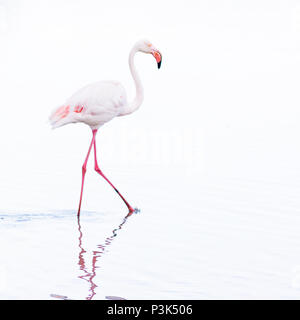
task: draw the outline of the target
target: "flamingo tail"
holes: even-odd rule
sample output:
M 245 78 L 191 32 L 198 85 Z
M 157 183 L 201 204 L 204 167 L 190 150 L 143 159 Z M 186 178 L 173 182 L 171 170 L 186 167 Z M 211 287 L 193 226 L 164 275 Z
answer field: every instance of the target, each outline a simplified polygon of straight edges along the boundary
M 54 129 L 62 126 L 69 123 L 73 122 L 70 116 L 71 116 L 71 113 L 70 106 L 66 106 L 64 105 L 55 109 L 52 113 L 49 118 L 50 125 L 52 126 L 52 129 Z

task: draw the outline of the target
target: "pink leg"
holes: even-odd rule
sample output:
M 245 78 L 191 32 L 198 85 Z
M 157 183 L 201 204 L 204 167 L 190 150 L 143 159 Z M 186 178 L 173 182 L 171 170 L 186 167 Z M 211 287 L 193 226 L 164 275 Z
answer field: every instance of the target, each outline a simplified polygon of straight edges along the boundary
M 91 150 L 92 147 L 94 143 L 96 132 L 93 131 L 93 137 L 89 148 L 88 151 L 86 158 L 82 167 L 82 183 L 81 187 L 80 200 L 79 205 L 78 212 L 77 216 L 81 215 L 80 214 L 81 205 L 82 201 L 83 189 L 84 185 L 84 181 L 86 172 L 86 168 L 88 160 Z
M 95 167 L 95 171 L 101 175 L 111 186 L 114 189 L 124 202 L 125 203 L 129 210 L 129 214 L 133 213 L 135 211 L 129 204 L 121 194 L 116 188 L 106 177 L 102 172 L 99 167 L 98 165 L 96 151 L 96 139 L 94 139 L 94 153 Z M 94 138 L 98 130 L 93 130 Z

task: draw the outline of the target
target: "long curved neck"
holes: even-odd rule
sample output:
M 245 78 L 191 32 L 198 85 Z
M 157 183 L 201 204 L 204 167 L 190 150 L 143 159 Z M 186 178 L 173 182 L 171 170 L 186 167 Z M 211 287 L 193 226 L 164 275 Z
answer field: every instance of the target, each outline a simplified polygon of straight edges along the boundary
M 137 51 L 136 47 L 133 47 L 129 55 L 129 68 L 135 84 L 136 92 L 135 98 L 130 102 L 121 115 L 126 115 L 132 113 L 138 109 L 142 103 L 144 98 L 143 87 L 139 76 L 135 66 L 134 63 L 134 57 Z

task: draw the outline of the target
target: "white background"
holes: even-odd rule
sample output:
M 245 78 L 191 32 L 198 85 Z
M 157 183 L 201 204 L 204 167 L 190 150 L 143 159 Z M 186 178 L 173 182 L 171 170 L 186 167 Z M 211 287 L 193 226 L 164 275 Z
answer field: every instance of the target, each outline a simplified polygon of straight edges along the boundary
M 91 82 L 103 79 L 117 79 L 127 88 L 129 99 L 133 97 L 134 88 L 127 64 L 128 52 L 137 39 L 147 37 L 163 54 L 162 68 L 158 71 L 154 60 L 141 54 L 136 56 L 136 63 L 144 84 L 145 100 L 140 110 L 131 116 L 116 119 L 101 129 L 98 136 L 99 154 L 103 167 L 113 172 L 115 165 L 121 172 L 139 165 L 154 165 L 160 168 L 177 167 L 186 174 L 197 173 L 232 176 L 262 176 L 298 179 L 300 174 L 299 131 L 299 61 L 300 5 L 294 1 L 59 1 L 0 1 L 1 69 L 1 124 L 0 129 L 2 206 L 9 208 L 16 202 L 16 185 L 25 187 L 29 195 L 39 188 L 41 174 L 50 175 L 58 180 L 51 190 L 53 199 L 66 188 L 65 180 L 79 181 L 83 162 L 90 139 L 89 128 L 82 125 L 73 125 L 51 132 L 46 122 L 50 111 L 65 101 L 74 91 Z
M 90 129 L 82 124 L 71 125 L 52 131 L 47 122 L 48 114 L 79 88 L 93 81 L 114 79 L 121 81 L 127 90 L 129 100 L 134 96 L 134 85 L 128 69 L 128 52 L 139 38 L 147 38 L 163 53 L 162 68 L 158 70 L 154 59 L 150 55 L 137 54 L 136 65 L 144 85 L 145 99 L 140 109 L 132 115 L 115 119 L 98 131 L 99 166 L 136 206 L 143 208 L 142 191 L 149 192 L 146 196 L 159 206 L 159 197 L 168 196 L 168 186 L 177 190 L 176 203 L 168 207 L 169 214 L 179 205 L 191 205 L 197 213 L 201 211 L 201 203 L 195 202 L 200 192 L 202 201 L 209 201 L 207 216 L 219 231 L 226 233 L 223 224 L 218 225 L 219 218 L 225 223 L 228 217 L 213 217 L 216 201 L 230 215 L 238 202 L 237 214 L 230 217 L 230 226 L 261 227 L 255 237 L 249 230 L 250 255 L 267 259 L 265 271 L 272 273 L 271 265 L 276 269 L 273 259 L 266 258 L 273 241 L 264 244 L 266 251 L 258 252 L 266 229 L 273 223 L 271 230 L 280 237 L 274 240 L 288 256 L 279 256 L 278 261 L 285 263 L 277 274 L 287 278 L 282 282 L 290 286 L 294 277 L 291 270 L 298 270 L 299 263 L 293 251 L 285 250 L 300 242 L 297 233 L 299 224 L 300 158 L 299 146 L 300 128 L 300 100 L 299 96 L 300 72 L 300 5 L 298 1 L 257 0 L 247 1 L 136 1 L 46 0 L 6 1 L 0 0 L 0 187 L 2 211 L 76 209 L 80 189 L 81 169 L 91 137 Z M 84 210 L 118 210 L 121 206 L 118 198 L 92 170 L 91 160 L 86 182 Z M 249 283 L 259 283 L 252 292 L 255 299 L 260 284 L 266 288 L 265 296 L 277 293 L 250 269 Z M 234 269 L 229 261 L 223 272 L 239 274 L 243 268 Z M 236 237 L 230 245 L 238 242 L 245 234 L 242 228 L 235 230 Z M 215 292 L 228 293 L 227 286 L 220 286 Z M 291 244 L 288 240 L 292 231 L 296 240 Z M 219 285 L 207 283 L 209 290 Z M 227 256 L 237 258 L 232 250 Z M 207 187 L 213 183 L 215 192 Z M 242 296 L 233 289 L 232 295 Z M 289 292 L 289 297 L 297 297 L 294 293 Z M 203 231 L 213 226 L 208 223 Z M 276 287 L 276 276 L 271 283 Z M 234 181 L 234 187 L 225 181 Z M 221 195 L 217 189 L 226 190 Z

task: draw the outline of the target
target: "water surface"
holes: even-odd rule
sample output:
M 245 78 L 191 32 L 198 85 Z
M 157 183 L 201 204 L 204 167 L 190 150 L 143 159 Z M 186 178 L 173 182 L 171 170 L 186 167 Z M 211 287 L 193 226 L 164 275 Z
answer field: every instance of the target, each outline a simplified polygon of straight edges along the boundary
M 127 217 L 127 210 L 118 199 L 112 210 L 94 211 L 83 209 L 79 220 L 75 209 L 0 213 L 1 254 L 0 259 L 1 273 L 0 298 L 5 299 L 224 299 L 262 299 L 266 298 L 285 299 L 296 299 L 300 297 L 300 257 L 298 253 L 300 246 L 300 227 L 299 197 L 300 185 L 297 181 L 285 180 L 203 177 L 200 181 L 188 176 L 177 181 L 178 176 L 160 181 L 159 187 L 152 181 L 143 181 L 143 188 L 136 193 L 142 206 L 140 212 Z M 85 207 L 93 196 L 85 193 Z

